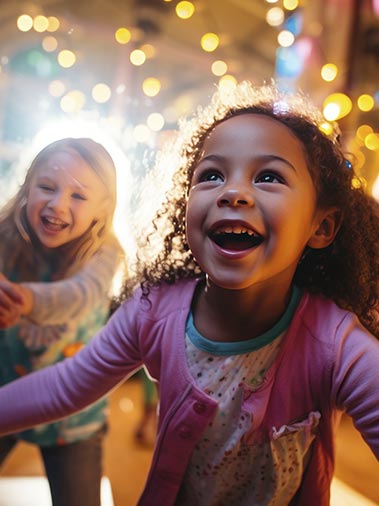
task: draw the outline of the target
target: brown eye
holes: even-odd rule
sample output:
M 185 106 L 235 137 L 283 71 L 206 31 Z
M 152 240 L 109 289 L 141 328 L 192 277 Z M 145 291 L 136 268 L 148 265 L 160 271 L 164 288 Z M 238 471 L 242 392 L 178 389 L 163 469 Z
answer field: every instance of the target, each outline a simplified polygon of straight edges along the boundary
M 223 178 L 219 172 L 215 170 L 207 170 L 205 171 L 199 175 L 199 182 L 214 182 L 223 181 Z
M 283 178 L 276 173 L 271 171 L 266 171 L 262 173 L 255 179 L 256 184 L 257 183 L 278 183 L 282 184 L 285 182 Z

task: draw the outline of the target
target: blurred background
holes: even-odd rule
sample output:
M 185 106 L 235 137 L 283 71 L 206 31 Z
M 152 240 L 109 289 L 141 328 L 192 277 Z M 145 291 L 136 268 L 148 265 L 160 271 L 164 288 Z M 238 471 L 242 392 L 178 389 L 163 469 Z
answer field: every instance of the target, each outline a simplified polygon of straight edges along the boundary
M 115 158 L 119 181 L 119 207 L 116 228 L 127 252 L 133 250 L 133 241 L 128 222 L 136 203 L 141 197 L 141 188 L 154 153 L 171 134 L 181 117 L 191 114 L 198 105 L 205 105 L 217 86 L 228 88 L 245 78 L 258 84 L 275 79 L 286 89 L 301 89 L 313 99 L 324 112 L 326 130 L 330 121 L 338 120 L 342 131 L 345 148 L 355 160 L 357 173 L 356 182 L 379 200 L 379 0 L 115 0 L 0 0 L 0 203 L 6 200 L 14 187 L 21 181 L 28 159 L 44 145 L 58 138 L 68 136 L 89 136 L 103 143 Z M 111 481 L 115 505 L 133 506 L 143 485 L 151 455 L 151 447 L 139 444 L 134 437 L 134 428 L 141 414 L 142 394 L 136 378 L 122 386 L 112 397 L 111 431 L 108 440 L 106 470 Z M 338 437 L 337 476 L 371 499 L 371 504 L 379 504 L 378 481 L 379 467 L 349 422 L 344 420 Z M 37 475 L 43 472 L 34 448 L 21 446 L 3 472 L 3 476 Z
M 134 181 L 143 177 L 147 166 L 141 162 L 149 151 L 157 148 L 177 123 L 178 119 L 191 113 L 197 105 L 207 103 L 216 86 L 229 87 L 246 78 L 258 84 L 275 78 L 286 88 L 301 88 L 323 109 L 326 120 L 338 120 L 344 135 L 346 149 L 355 156 L 360 181 L 369 191 L 379 195 L 376 182 L 379 158 L 379 0 L 199 0 L 189 1 L 167 0 L 0 0 L 0 170 L 2 175 L 11 176 L 16 160 L 35 142 L 45 144 L 54 138 L 69 134 L 98 136 L 118 149 L 117 158 Z

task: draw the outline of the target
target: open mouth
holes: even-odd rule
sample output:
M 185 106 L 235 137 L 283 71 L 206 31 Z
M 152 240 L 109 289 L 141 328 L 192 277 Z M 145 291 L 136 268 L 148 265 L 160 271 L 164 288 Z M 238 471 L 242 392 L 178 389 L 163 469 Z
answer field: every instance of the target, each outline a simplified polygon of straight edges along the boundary
M 43 216 L 42 215 L 41 220 L 44 226 L 48 229 L 52 231 L 59 231 L 64 229 L 69 226 L 68 225 L 68 224 L 58 219 L 51 217 Z
M 242 251 L 250 249 L 260 245 L 263 241 L 263 237 L 252 230 L 244 227 L 228 227 L 226 228 L 216 230 L 210 234 L 210 239 L 223 249 L 235 251 Z

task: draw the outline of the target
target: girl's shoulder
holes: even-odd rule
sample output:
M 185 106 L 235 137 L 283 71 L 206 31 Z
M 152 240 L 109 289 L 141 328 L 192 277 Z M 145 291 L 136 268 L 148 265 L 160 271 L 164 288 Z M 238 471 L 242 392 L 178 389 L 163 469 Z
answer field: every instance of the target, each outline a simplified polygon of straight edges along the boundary
M 311 335 L 321 341 L 328 343 L 342 333 L 347 333 L 351 331 L 357 331 L 361 334 L 366 334 L 371 336 L 371 333 L 361 324 L 357 315 L 349 310 L 341 308 L 331 299 L 318 294 L 312 294 L 305 291 L 298 306 L 298 310 L 295 314 L 294 319 L 298 319 Z
M 171 284 L 162 282 L 162 283 L 151 288 L 147 296 L 143 295 L 141 289 L 138 289 L 133 296 L 131 302 L 138 305 L 142 313 L 150 319 L 160 319 L 166 317 L 171 313 L 176 313 L 183 310 L 188 313 L 198 279 L 184 279 Z

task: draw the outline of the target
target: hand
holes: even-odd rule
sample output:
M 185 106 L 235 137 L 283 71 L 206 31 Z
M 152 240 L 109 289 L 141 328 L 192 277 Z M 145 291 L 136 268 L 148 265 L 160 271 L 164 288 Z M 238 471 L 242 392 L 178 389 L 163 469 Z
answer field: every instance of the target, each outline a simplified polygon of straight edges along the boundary
M 0 328 L 6 328 L 11 327 L 17 324 L 22 316 L 29 313 L 32 307 L 32 296 L 30 290 L 16 283 L 10 281 L 0 272 Z

